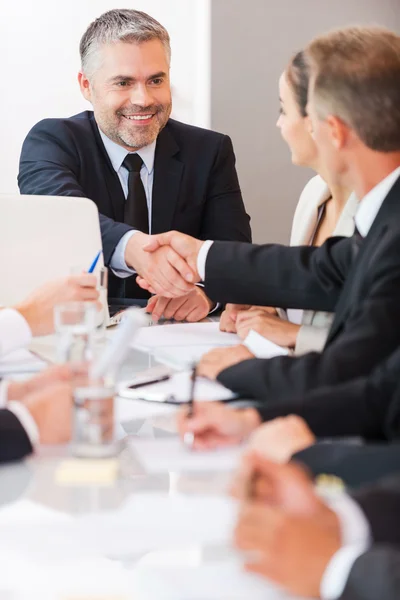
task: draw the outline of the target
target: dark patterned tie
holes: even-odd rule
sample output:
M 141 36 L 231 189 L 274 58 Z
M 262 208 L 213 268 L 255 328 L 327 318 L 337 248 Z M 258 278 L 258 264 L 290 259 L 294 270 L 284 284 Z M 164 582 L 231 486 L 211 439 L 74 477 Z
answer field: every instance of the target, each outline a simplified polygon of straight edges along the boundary
M 124 222 L 134 228 L 144 233 L 149 233 L 149 225 L 147 201 L 143 184 L 140 176 L 140 172 L 143 162 L 142 158 L 137 154 L 128 154 L 123 161 L 123 166 L 129 171 L 128 188 L 128 193 L 125 204 L 124 218 Z
M 356 224 L 355 227 L 354 232 L 352 238 L 353 258 L 354 260 L 356 259 L 362 244 L 364 238 L 360 233 L 358 230 Z

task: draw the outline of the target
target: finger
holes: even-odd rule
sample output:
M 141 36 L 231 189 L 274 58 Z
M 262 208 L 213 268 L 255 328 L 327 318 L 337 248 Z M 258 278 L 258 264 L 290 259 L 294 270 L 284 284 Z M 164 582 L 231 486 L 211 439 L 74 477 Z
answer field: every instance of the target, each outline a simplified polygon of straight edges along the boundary
M 145 311 L 149 313 L 153 312 L 153 310 L 157 302 L 159 297 L 155 295 L 156 296 L 153 296 L 149 299 L 145 309 Z
M 163 263 L 159 265 L 157 271 L 157 280 L 163 288 L 163 293 L 160 294 L 168 297 L 178 297 L 186 294 L 194 290 L 195 286 L 184 280 L 181 276 L 169 263 L 164 256 Z
M 192 323 L 197 322 L 202 319 L 206 317 L 208 313 L 208 311 L 205 312 L 200 309 L 202 308 L 196 307 L 194 309 L 189 312 L 186 316 L 186 321 Z
M 95 288 L 97 284 L 97 278 L 95 275 L 86 273 L 81 273 L 83 274 L 70 276 L 69 281 L 70 284 L 75 284 L 81 287 L 84 287 Z
M 153 252 L 159 248 L 164 245 L 169 245 L 172 237 L 175 232 L 173 231 L 163 233 L 159 234 L 150 236 L 149 240 L 145 246 L 143 246 L 143 250 L 147 252 Z
M 182 297 L 171 299 L 170 299 L 168 304 L 163 314 L 166 319 L 175 319 L 177 310 L 184 304 L 187 302 L 187 296 L 180 296 Z
M 178 321 L 182 321 L 186 319 L 187 317 L 188 311 L 190 311 L 191 306 L 191 302 L 189 297 L 187 295 L 183 300 L 183 302 L 179 308 L 176 311 L 174 315 L 174 319 Z
M 147 280 L 137 275 L 136 282 L 141 288 L 146 290 L 151 291 L 150 286 L 150 285 L 147 281 Z
M 196 282 L 196 275 L 188 265 L 186 261 L 175 252 L 174 250 L 170 249 L 167 256 L 167 259 L 170 264 L 182 277 L 185 281 L 192 282 Z
M 171 301 L 169 298 L 162 297 L 158 297 L 158 299 L 155 305 L 153 310 L 152 315 L 154 321 L 158 321 L 163 315 L 167 318 L 165 312 L 166 314 L 166 308 Z

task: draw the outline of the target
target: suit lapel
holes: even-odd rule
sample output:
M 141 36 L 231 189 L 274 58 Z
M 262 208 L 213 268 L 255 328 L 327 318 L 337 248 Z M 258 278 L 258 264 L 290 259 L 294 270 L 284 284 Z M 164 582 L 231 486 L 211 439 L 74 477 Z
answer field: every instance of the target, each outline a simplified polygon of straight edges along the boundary
M 169 130 L 167 125 L 158 136 L 155 155 L 152 200 L 152 221 L 151 232 L 155 234 L 167 231 L 172 228 L 173 217 L 175 212 L 178 200 L 180 187 L 183 171 L 183 164 L 176 156 L 179 151 L 179 147 Z
M 342 291 L 341 298 L 336 308 L 334 321 L 331 328 L 327 342 L 329 343 L 336 335 L 343 325 L 356 300 L 357 290 L 365 277 L 370 267 L 371 259 L 376 252 L 386 233 L 391 222 L 397 221 L 399 215 L 400 177 L 390 191 L 383 203 L 375 219 L 367 236 L 364 241 L 347 277 Z
M 93 113 L 90 118 L 91 127 L 99 150 L 102 161 L 102 170 L 106 187 L 108 191 L 109 206 L 113 214 L 113 218 L 118 222 L 124 223 L 124 215 L 125 199 L 121 183 L 118 176 L 113 167 L 100 135 Z

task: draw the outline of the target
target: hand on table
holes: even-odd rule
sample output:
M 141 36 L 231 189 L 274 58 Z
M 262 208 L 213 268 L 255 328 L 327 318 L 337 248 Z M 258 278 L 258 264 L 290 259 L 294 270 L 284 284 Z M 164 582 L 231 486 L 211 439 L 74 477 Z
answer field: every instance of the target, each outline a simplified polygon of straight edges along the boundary
M 70 384 L 64 382 L 49 385 L 43 389 L 39 389 L 25 397 L 20 403 L 27 408 L 34 420 L 39 430 L 39 441 L 43 444 L 59 444 L 68 442 L 71 438 L 72 426 L 72 409 L 73 405 L 72 394 L 72 388 Z
M 249 442 L 249 447 L 260 454 L 278 463 L 284 463 L 289 461 L 294 454 L 314 444 L 316 439 L 313 433 L 308 426 L 305 420 L 296 415 L 289 415 L 289 416 L 277 418 L 261 425 L 251 436 Z
M 97 282 L 96 276 L 91 274 L 81 274 L 72 276 L 49 282 L 36 290 L 24 301 L 14 307 L 26 320 L 34 336 L 48 335 L 54 331 L 54 307 L 59 304 L 75 301 L 80 303 L 81 301 L 96 302 L 99 297 L 99 293 L 96 288 Z
M 203 355 L 198 365 L 197 372 L 200 375 L 213 380 L 224 370 L 245 360 L 254 358 L 254 356 L 244 345 L 239 345 L 231 347 L 216 348 Z
M 180 321 L 196 322 L 201 320 L 206 317 L 213 308 L 214 304 L 206 295 L 202 288 L 195 286 L 194 290 L 188 293 L 187 295 L 172 299 L 156 295 L 150 298 L 146 308 L 146 312 L 151 313 L 154 321 L 158 321 L 163 316 L 167 319 L 173 319 Z
M 178 431 L 183 440 L 186 433 L 192 433 L 194 437 L 193 449 L 202 450 L 207 450 L 225 446 L 236 445 L 242 442 L 260 423 L 260 418 L 258 412 L 252 408 L 240 410 L 236 410 L 219 402 L 196 402 L 194 407 L 193 416 L 188 418 L 188 408 L 180 409 L 177 419 Z
M 236 329 L 240 338 L 244 340 L 252 329 L 269 340 L 280 346 L 291 348 L 295 346 L 300 326 L 282 319 L 278 316 L 267 311 L 262 308 L 255 308 L 241 312 L 237 315 L 236 322 Z
M 70 382 L 75 372 L 75 367 L 72 369 L 70 365 L 66 364 L 64 365 L 56 365 L 48 368 L 31 378 L 23 381 L 10 381 L 8 385 L 7 394 L 7 399 L 10 401 L 21 401 L 26 396 L 56 383 L 66 382 Z
M 253 497 L 246 497 L 250 480 L 245 481 L 242 496 L 243 501 L 235 531 L 235 544 L 241 551 L 250 551 L 251 555 L 246 561 L 245 570 L 264 576 L 278 584 L 291 593 L 303 596 L 319 597 L 322 577 L 330 560 L 341 546 L 341 534 L 338 516 L 316 495 L 311 481 L 300 467 L 293 465 L 278 465 L 252 454 L 246 457 L 247 474 L 253 482 Z

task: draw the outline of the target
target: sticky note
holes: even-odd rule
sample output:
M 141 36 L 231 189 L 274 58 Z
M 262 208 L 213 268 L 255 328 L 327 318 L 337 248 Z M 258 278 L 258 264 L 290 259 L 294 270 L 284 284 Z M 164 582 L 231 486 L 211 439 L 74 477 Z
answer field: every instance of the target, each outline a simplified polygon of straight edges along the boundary
M 119 464 L 118 460 L 114 458 L 110 459 L 84 459 L 75 458 L 62 461 L 57 468 L 55 472 L 55 480 L 58 485 L 91 484 L 112 485 L 115 481 L 118 474 Z

